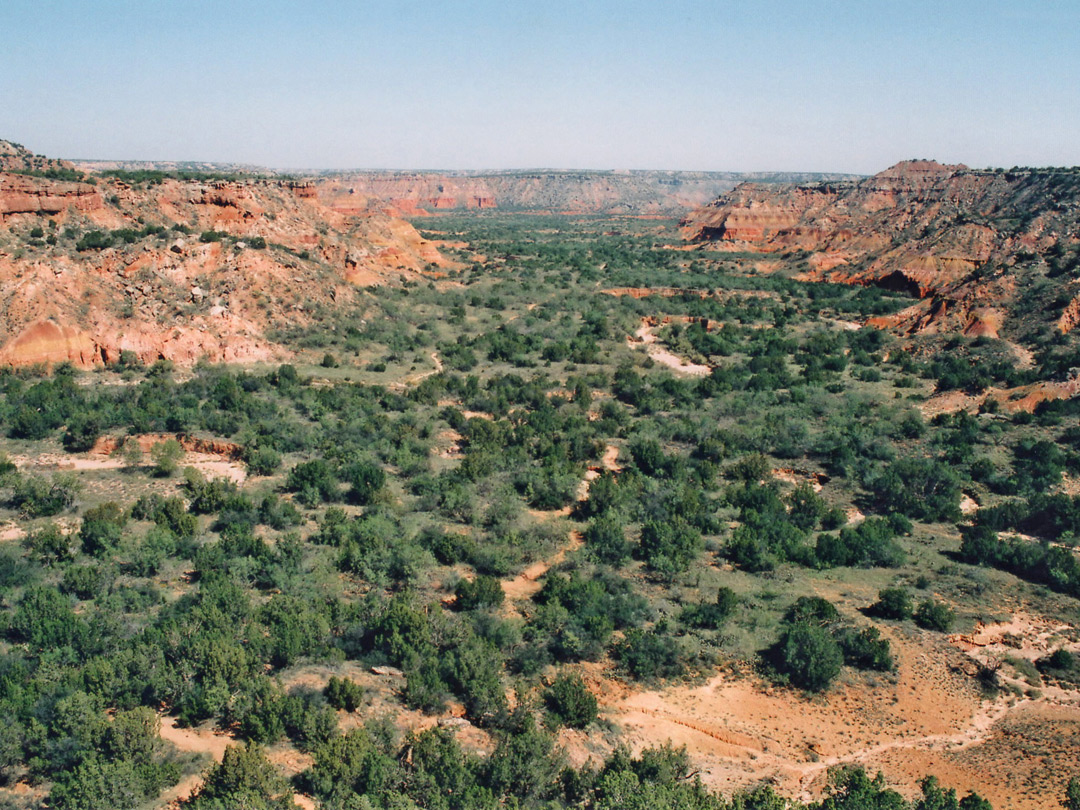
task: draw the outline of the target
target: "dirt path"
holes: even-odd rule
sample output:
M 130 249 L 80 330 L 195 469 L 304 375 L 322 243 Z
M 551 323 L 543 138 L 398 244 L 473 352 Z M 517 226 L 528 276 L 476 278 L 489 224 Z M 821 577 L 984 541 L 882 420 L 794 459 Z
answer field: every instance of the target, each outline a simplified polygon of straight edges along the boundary
M 220 763 L 227 748 L 240 743 L 228 735 L 206 727 L 196 728 L 177 728 L 175 717 L 161 716 L 160 737 L 182 751 L 209 755 L 215 763 Z M 179 810 L 184 804 L 202 785 L 204 774 L 200 772 L 186 777 L 176 785 L 162 793 L 158 800 L 158 806 Z M 304 810 L 314 810 L 316 806 L 312 798 L 299 794 L 294 794 L 293 798 L 295 803 Z M 305 767 L 310 764 L 302 755 L 297 755 L 293 752 L 287 752 L 282 756 L 271 759 L 286 759 L 290 756 Z M 294 767 L 290 769 L 294 773 L 302 769 Z M 283 763 L 274 761 L 279 765 Z
M 541 589 L 540 578 L 552 567 L 561 563 L 569 553 L 581 547 L 583 543 L 583 537 L 579 531 L 574 530 L 569 533 L 568 543 L 562 547 L 551 558 L 534 563 L 522 571 L 517 577 L 502 582 L 502 587 L 507 600 L 514 601 L 529 599 Z
M 819 800 L 830 768 L 846 764 L 862 765 L 871 773 L 882 770 L 891 785 L 908 798 L 918 795 L 918 780 L 930 773 L 960 792 L 975 790 L 998 806 L 1037 810 L 1047 807 L 1040 787 L 1053 769 L 1074 769 L 1076 757 L 1066 741 L 1080 723 L 1080 691 L 1043 683 L 1033 692 L 1022 671 L 1003 666 L 997 674 L 1004 687 L 999 699 L 984 700 L 972 676 L 977 663 L 997 669 L 1005 659 L 1020 658 L 1032 661 L 1062 646 L 1080 650 L 1080 635 L 1072 626 L 1050 618 L 1019 613 L 1006 622 L 978 626 L 971 634 L 929 639 L 892 627 L 878 627 L 892 645 L 898 666 L 888 677 L 864 676 L 835 684 L 826 694 L 809 698 L 744 675 L 718 674 L 703 685 L 675 685 L 662 690 L 635 692 L 594 690 L 623 729 L 622 737 L 634 752 L 666 740 L 686 747 L 706 786 L 726 793 L 768 780 L 782 793 L 806 801 Z M 1003 766 L 1022 745 L 1045 747 L 1046 759 L 1017 761 L 1015 768 Z M 822 591 L 819 595 L 835 599 L 833 592 Z
M 182 751 L 209 755 L 216 762 L 221 762 L 228 746 L 237 743 L 232 737 L 208 728 L 181 728 L 176 726 L 176 718 L 168 716 L 161 716 L 160 737 Z M 202 784 L 203 776 L 201 772 L 186 777 L 173 787 L 164 792 L 159 799 L 162 806 L 177 807 L 197 791 Z
M 644 344 L 647 353 L 651 359 L 666 366 L 676 372 L 693 376 L 705 376 L 711 373 L 711 366 L 689 363 L 658 345 L 658 340 L 654 332 L 656 328 L 644 323 L 635 333 L 633 337 L 626 340 L 631 348 Z
M 966 727 L 950 734 L 939 734 L 910 739 L 900 739 L 854 751 L 842 756 L 827 757 L 816 762 L 793 766 L 795 771 L 801 771 L 800 788 L 800 799 L 807 802 L 813 798 L 809 788 L 816 777 L 829 769 L 841 764 L 855 764 L 878 758 L 891 751 L 918 749 L 933 751 L 956 751 L 986 742 L 990 738 L 994 726 L 1014 710 L 1033 701 L 1026 700 L 1013 704 L 1001 699 L 978 711 Z
M 1036 364 L 1036 358 L 1032 351 L 1012 341 L 1005 340 L 1005 342 L 1013 353 L 1016 359 L 1016 365 L 1018 369 L 1027 370 L 1034 368 Z
M 939 756 L 984 744 L 995 734 L 995 726 L 1009 715 L 1035 702 L 1029 699 L 1014 701 L 1004 698 L 978 706 L 968 720 L 951 730 L 903 736 L 843 750 L 860 729 L 844 730 L 846 723 L 822 723 L 821 706 L 800 706 L 797 698 L 728 682 L 721 675 L 693 692 L 714 694 L 725 705 L 722 714 L 712 700 L 693 700 L 675 690 L 666 696 L 639 692 L 613 706 L 636 749 L 668 739 L 675 745 L 686 745 L 707 784 L 716 789 L 735 790 L 766 778 L 776 782 L 781 791 L 805 801 L 817 800 L 814 789 L 830 768 L 843 764 L 862 764 L 873 770 L 888 753 L 903 750 L 933 752 Z M 770 725 L 747 725 L 747 715 L 737 728 L 732 728 L 725 722 L 746 712 L 769 711 Z M 906 724 L 898 718 L 899 724 L 893 733 L 901 733 Z M 839 705 L 836 712 L 851 711 L 851 706 Z M 826 754 L 821 747 L 839 749 Z M 850 722 L 859 726 L 860 720 L 853 716 Z
M 517 577 L 501 582 L 507 600 L 516 601 L 530 598 L 539 591 L 541 586 L 538 580 L 552 567 L 561 563 L 569 553 L 581 547 L 583 543 L 583 536 L 578 530 L 571 530 L 568 536 L 568 543 L 549 559 L 534 563 L 522 571 Z M 622 468 L 618 463 L 619 449 L 613 445 L 608 445 L 601 459 L 601 468 L 613 472 L 621 472 Z M 590 482 L 600 476 L 599 470 L 590 469 L 580 483 L 577 494 L 579 501 L 587 500 Z M 529 510 L 530 514 L 540 519 L 547 519 L 570 516 L 571 507 L 563 507 L 562 509 L 549 511 Z
M 440 373 L 443 371 L 444 366 L 437 352 L 432 352 L 430 356 L 434 363 L 435 369 L 407 376 L 398 382 L 392 383 L 389 387 L 395 390 L 400 390 L 410 385 L 414 385 L 421 382 L 425 379 Z
M 613 445 L 607 445 L 601 460 L 601 463 L 604 469 L 616 473 L 622 471 L 622 466 L 618 463 L 619 449 Z

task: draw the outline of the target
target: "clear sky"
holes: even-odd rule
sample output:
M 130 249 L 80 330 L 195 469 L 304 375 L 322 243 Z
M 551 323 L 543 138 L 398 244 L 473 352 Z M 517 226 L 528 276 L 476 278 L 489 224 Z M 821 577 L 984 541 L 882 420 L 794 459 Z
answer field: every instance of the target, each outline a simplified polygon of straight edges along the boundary
M 287 168 L 636 168 L 874 172 L 905 158 L 930 158 L 975 166 L 1080 165 L 1080 1 L 1076 0 L 669 0 L 660 3 L 631 0 L 213 0 L 1 0 L 0 5 L 0 136 L 54 157 L 228 161 Z

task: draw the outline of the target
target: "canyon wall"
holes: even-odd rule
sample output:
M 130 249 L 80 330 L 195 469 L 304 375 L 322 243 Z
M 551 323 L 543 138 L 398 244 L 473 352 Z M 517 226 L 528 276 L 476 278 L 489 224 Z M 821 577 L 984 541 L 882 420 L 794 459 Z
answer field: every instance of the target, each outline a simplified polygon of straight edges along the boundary
M 339 209 L 348 209 L 353 198 L 372 198 L 399 212 L 413 216 L 446 211 L 497 209 L 510 212 L 529 212 L 647 216 L 682 216 L 690 209 L 702 205 L 745 180 L 754 179 L 764 183 L 844 178 L 839 175 L 765 173 L 752 175 L 722 172 L 634 171 L 508 171 L 487 173 L 385 172 L 362 172 L 335 174 L 319 182 L 319 195 L 328 206 Z
M 911 294 L 919 303 L 879 323 L 902 332 L 960 331 L 967 334 L 996 336 L 1002 329 L 1020 336 L 1046 321 L 1065 333 L 1076 324 L 1076 308 L 1068 303 L 1080 294 L 1080 169 L 971 170 L 961 165 L 943 165 L 930 161 L 907 161 L 864 180 L 791 185 L 743 184 L 683 219 L 684 237 L 705 244 L 720 242 L 729 250 L 770 254 L 803 280 L 877 285 Z
M 49 162 L 12 144 L 0 141 L 0 364 L 73 362 L 81 368 L 115 362 L 126 351 L 146 363 L 163 358 L 187 365 L 201 359 L 230 362 L 275 361 L 291 354 L 271 337 L 277 331 L 312 324 L 358 302 L 361 287 L 436 275 L 451 265 L 433 243 L 422 238 L 407 222 L 389 216 L 378 206 L 360 205 L 347 214 L 323 206 L 313 183 L 284 180 L 126 182 L 103 176 L 81 182 L 50 177 L 77 175 L 68 163 Z

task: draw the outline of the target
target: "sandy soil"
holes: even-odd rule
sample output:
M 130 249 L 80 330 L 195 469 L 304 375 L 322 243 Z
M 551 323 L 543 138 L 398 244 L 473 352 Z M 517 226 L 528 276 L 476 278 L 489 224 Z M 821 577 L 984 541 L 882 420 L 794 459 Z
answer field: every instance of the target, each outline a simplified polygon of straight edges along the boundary
M 442 372 L 444 366 L 437 352 L 432 352 L 430 356 L 434 363 L 434 369 L 407 376 L 401 380 L 390 384 L 389 388 L 396 390 L 401 390 L 411 385 L 415 385 L 427 378 Z
M 808 483 L 814 492 L 821 492 L 824 484 L 830 479 L 825 474 L 787 468 L 778 468 L 771 471 L 772 476 L 776 479 L 795 485 L 802 483 Z
M 618 463 L 619 451 L 618 447 L 611 445 L 607 445 L 601 460 L 603 468 L 612 472 L 622 472 L 622 466 Z
M 14 523 L 7 523 L 0 527 L 0 542 L 7 541 L 12 541 L 19 540 L 26 536 L 26 531 Z
M 1073 377 L 1064 381 L 1044 381 L 1009 389 L 989 388 L 980 394 L 970 394 L 960 391 L 951 391 L 932 396 L 918 406 L 927 419 L 943 413 L 950 413 L 962 410 L 974 412 L 988 399 L 996 400 L 1001 410 L 1007 413 L 1015 413 L 1020 411 L 1033 412 L 1040 403 L 1048 400 L 1069 399 L 1080 395 L 1080 377 Z
M 1048 687 L 1022 698 L 1007 692 L 994 701 L 983 700 L 972 676 L 976 662 L 996 666 L 1006 655 L 1034 659 L 1062 645 L 1079 648 L 1077 631 L 1069 625 L 1019 613 L 1010 622 L 978 627 L 972 634 L 945 638 L 882 625 L 899 663 L 894 676 L 847 675 L 825 695 L 808 698 L 794 691 L 772 687 L 753 676 L 724 672 L 703 683 L 635 693 L 614 683 L 609 673 L 592 670 L 584 675 L 610 718 L 622 727 L 623 738 L 635 751 L 665 741 L 686 746 L 705 784 L 726 793 L 764 781 L 804 801 L 820 798 L 830 767 L 851 762 L 884 773 L 888 782 L 909 797 L 918 795 L 918 780 L 931 773 L 963 795 L 975 789 L 999 808 L 1034 810 L 1058 806 L 1047 791 L 1060 791 L 1061 773 L 1072 773 L 1080 759 L 1080 692 Z M 1040 750 L 1041 756 L 1018 756 L 1018 751 Z M 579 744 L 571 759 L 586 759 Z
M 46 453 L 33 457 L 12 455 L 11 459 L 20 469 L 29 468 L 82 472 L 121 470 L 125 465 L 122 459 L 92 454 L 52 454 Z M 247 468 L 240 462 L 227 459 L 215 454 L 192 452 L 185 452 L 179 463 L 179 468 L 194 467 L 208 479 L 225 478 L 237 484 L 242 484 L 247 478 Z
M 635 333 L 633 338 L 627 338 L 627 343 L 632 347 L 644 345 L 647 353 L 654 361 L 662 364 L 676 372 L 693 376 L 705 376 L 711 373 L 712 369 L 708 365 L 695 364 L 687 362 L 658 345 L 657 337 L 653 331 L 657 328 L 645 323 Z
M 1005 341 L 1016 358 L 1016 364 L 1018 369 L 1025 370 L 1034 368 L 1036 364 L 1036 360 L 1032 351 L 1012 341 L 1006 340 Z
M 528 599 L 537 593 L 541 588 L 540 578 L 552 567 L 562 562 L 569 553 L 581 547 L 583 540 L 581 533 L 575 530 L 569 533 L 568 542 L 554 555 L 549 559 L 536 562 L 524 569 L 517 577 L 502 582 L 502 586 L 507 599 L 512 602 Z
M 164 740 L 172 744 L 179 750 L 209 755 L 216 762 L 221 762 L 226 748 L 236 742 L 232 737 L 205 726 L 197 728 L 177 728 L 175 717 L 161 716 L 160 736 Z M 186 776 L 180 783 L 164 792 L 159 799 L 161 806 L 179 807 L 181 803 L 195 793 L 202 784 L 202 773 Z

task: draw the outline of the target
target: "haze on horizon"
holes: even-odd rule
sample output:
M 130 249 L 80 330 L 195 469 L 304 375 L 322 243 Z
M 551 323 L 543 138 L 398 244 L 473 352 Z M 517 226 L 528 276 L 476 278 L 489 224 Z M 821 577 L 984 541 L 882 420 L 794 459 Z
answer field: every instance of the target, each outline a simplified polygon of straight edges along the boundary
M 0 136 L 50 156 L 77 159 L 216 161 L 289 168 L 507 169 L 528 167 L 875 172 L 905 158 L 929 158 L 975 166 L 1080 165 L 1080 5 L 1050 0 L 973 0 L 899 2 L 672 0 L 665 2 L 562 0 L 523 3 L 396 0 L 285 2 L 140 0 L 6 0 L 0 33 Z

